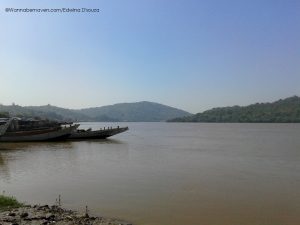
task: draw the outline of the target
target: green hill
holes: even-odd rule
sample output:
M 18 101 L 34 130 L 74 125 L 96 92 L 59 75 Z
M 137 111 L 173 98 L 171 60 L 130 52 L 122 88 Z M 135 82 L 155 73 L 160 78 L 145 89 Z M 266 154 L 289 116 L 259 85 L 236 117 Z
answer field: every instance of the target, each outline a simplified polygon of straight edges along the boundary
M 107 117 L 114 121 L 119 121 L 142 122 L 150 122 L 165 121 L 176 117 L 187 116 L 192 115 L 185 111 L 168 106 L 156 103 L 143 101 L 144 102 L 128 103 L 121 103 L 113 105 L 106 106 L 93 108 L 83 109 L 79 111 L 81 113 L 85 115 L 96 119 L 102 117 Z
M 300 99 L 297 95 L 292 97 L 288 98 L 271 103 L 258 103 L 243 107 L 237 106 L 230 107 L 214 108 L 191 116 L 176 118 L 168 121 L 171 122 L 229 122 L 252 123 L 296 123 L 300 122 Z
M 165 121 L 177 117 L 188 116 L 192 114 L 175 108 L 160 104 L 151 102 L 137 102 L 135 103 L 123 103 L 107 106 L 83 109 L 78 110 L 68 109 L 58 107 L 50 105 L 40 106 L 27 106 L 23 107 L 18 105 L 11 105 L 7 106 L 3 105 L 0 105 L 0 117 L 6 117 L 8 112 L 10 116 L 28 117 L 32 117 L 47 118 L 52 120 L 65 121 L 88 121 L 111 122 L 127 121 L 134 122 L 150 122 Z
M 29 118 L 32 117 L 37 117 L 45 119 L 45 118 L 58 121 L 89 121 L 92 119 L 85 115 L 83 115 L 73 110 L 61 108 L 49 105 L 41 106 L 28 106 L 24 107 L 17 105 L 11 105 L 7 106 L 3 105 L 0 105 L 0 115 L 4 113 L 9 113 L 10 116 L 25 117 Z

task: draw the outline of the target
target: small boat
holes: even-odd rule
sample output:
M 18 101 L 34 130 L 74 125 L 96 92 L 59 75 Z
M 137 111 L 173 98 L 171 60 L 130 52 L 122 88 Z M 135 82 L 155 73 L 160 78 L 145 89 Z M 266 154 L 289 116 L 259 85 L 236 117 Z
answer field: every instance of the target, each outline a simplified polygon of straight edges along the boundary
M 16 142 L 39 141 L 44 141 L 63 140 L 68 138 L 79 126 L 79 125 L 66 124 L 45 120 L 26 119 L 22 119 L 15 117 L 10 118 L 0 118 L 0 142 Z
M 98 130 L 94 130 L 94 131 L 90 128 L 86 130 L 82 129 L 77 129 L 67 138 L 70 140 L 74 140 L 93 139 L 104 139 L 111 136 L 124 132 L 128 130 L 128 127 L 119 127 L 119 126 L 115 128 L 106 128 Z

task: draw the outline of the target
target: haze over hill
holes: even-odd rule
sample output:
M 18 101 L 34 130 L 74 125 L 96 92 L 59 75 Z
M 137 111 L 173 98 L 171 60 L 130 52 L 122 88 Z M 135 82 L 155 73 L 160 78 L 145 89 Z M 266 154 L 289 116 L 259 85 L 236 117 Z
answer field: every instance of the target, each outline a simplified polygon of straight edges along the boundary
M 165 121 L 177 117 L 187 116 L 192 115 L 185 111 L 175 108 L 161 104 L 150 102 L 142 101 L 144 102 L 128 103 L 121 103 L 113 105 L 91 108 L 82 109 L 78 110 L 68 109 L 58 107 L 50 105 L 40 106 L 26 106 L 24 107 L 16 105 L 12 105 L 6 106 L 4 105 L 0 105 L 0 112 L 8 112 L 12 116 L 38 117 L 52 119 L 52 120 L 75 121 L 83 121 L 116 122 L 120 121 L 139 122 L 152 122 Z
M 182 110 L 168 106 L 152 102 L 145 101 L 133 103 L 122 103 L 99 107 L 87 108 L 78 110 L 62 108 L 50 105 L 38 106 L 27 106 L 23 107 L 18 105 L 0 105 L 0 117 L 1 117 L 1 112 L 7 112 L 12 116 L 27 117 L 34 117 L 47 118 L 52 120 L 67 121 L 88 121 L 111 122 L 120 122 L 124 121 L 133 122 L 157 122 L 161 121 L 178 122 L 281 122 L 300 122 L 300 98 L 297 96 L 293 96 L 285 99 L 281 99 L 272 103 L 258 103 L 247 106 L 218 107 L 194 115 Z
M 243 107 L 239 106 L 216 108 L 199 113 L 190 116 L 172 119 L 168 122 L 250 122 L 276 122 L 280 123 L 289 122 L 300 122 L 300 99 L 298 96 L 295 96 L 284 99 L 281 99 L 272 103 L 258 103 Z
M 92 108 L 83 109 L 78 111 L 79 112 L 90 117 L 95 118 L 98 120 L 102 120 L 103 117 L 106 116 L 115 121 L 143 121 L 147 122 L 158 121 L 164 121 L 177 116 L 175 115 L 192 115 L 185 111 L 164 105 L 156 103 L 143 101 L 144 102 L 132 103 L 121 103 L 107 106 Z

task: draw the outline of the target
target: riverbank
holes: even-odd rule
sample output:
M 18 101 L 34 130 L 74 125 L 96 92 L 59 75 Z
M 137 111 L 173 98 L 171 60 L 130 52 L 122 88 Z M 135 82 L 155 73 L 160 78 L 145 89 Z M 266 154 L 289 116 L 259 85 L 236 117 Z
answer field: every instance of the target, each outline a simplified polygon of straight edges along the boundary
M 108 225 L 132 225 L 132 224 L 116 219 L 90 216 L 87 212 L 83 213 L 79 213 L 75 211 L 71 210 L 65 209 L 57 205 L 51 205 L 53 206 L 45 205 L 36 205 L 32 206 L 28 205 L 22 205 L 22 203 L 18 203 L 10 206 L 6 206 L 0 210 L 0 225 L 46 225 L 50 224 L 61 225 Z

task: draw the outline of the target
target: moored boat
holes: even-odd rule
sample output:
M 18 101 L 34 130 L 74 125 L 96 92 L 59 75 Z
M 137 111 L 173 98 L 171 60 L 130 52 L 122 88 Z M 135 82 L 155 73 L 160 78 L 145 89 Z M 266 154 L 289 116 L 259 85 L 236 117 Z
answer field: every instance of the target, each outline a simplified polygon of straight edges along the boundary
M 124 132 L 128 130 L 128 127 L 118 127 L 114 128 L 110 128 L 97 130 L 86 129 L 88 130 L 79 129 L 75 130 L 68 138 L 70 140 L 74 140 L 93 139 L 104 139 L 111 136 Z
M 26 120 L 15 117 L 10 118 L 0 118 L 0 142 L 15 142 L 38 141 L 46 141 L 59 140 L 63 140 L 67 138 L 77 129 L 79 125 L 74 125 L 70 124 L 68 125 L 56 122 L 45 120 L 26 119 Z

